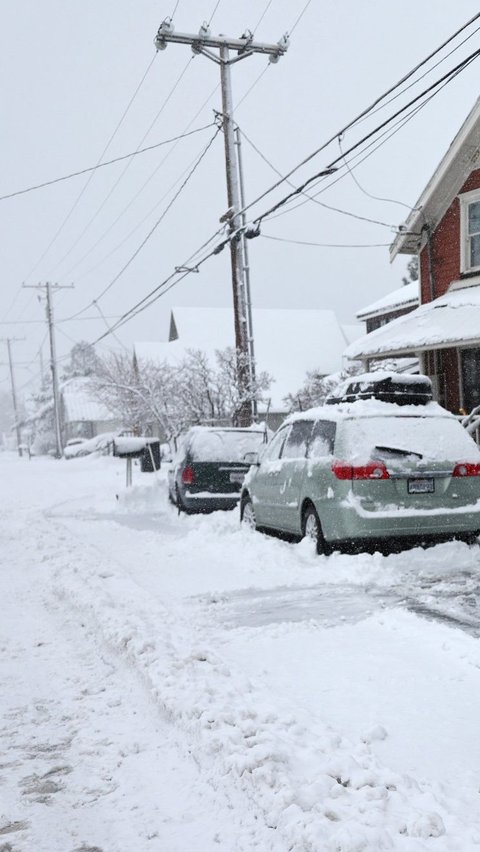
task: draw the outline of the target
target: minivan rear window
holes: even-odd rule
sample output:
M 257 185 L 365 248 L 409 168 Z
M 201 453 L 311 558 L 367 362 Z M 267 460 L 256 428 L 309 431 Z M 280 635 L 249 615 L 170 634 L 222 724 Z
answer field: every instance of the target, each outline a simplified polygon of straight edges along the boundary
M 426 460 L 455 462 L 462 461 L 480 462 L 480 452 L 473 440 L 460 423 L 453 418 L 443 417 L 428 417 L 396 416 L 394 417 L 376 417 L 349 419 L 343 422 L 341 433 L 341 445 L 336 451 L 340 450 L 343 457 L 349 460 L 363 460 L 378 457 L 379 453 L 374 450 L 381 447 L 381 452 L 397 453 L 399 457 L 409 454 Z
M 190 453 L 193 460 L 200 461 L 238 462 L 243 461 L 246 453 L 260 451 L 264 442 L 264 433 L 260 431 L 248 430 L 243 431 L 223 430 L 199 431 L 193 434 L 190 445 Z

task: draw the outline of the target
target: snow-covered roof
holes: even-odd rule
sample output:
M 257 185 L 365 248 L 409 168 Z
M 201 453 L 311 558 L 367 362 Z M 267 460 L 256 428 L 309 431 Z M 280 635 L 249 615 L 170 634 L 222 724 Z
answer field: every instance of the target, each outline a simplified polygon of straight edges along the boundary
M 64 418 L 66 423 L 77 422 L 109 422 L 115 419 L 111 412 L 100 402 L 95 397 L 92 392 L 92 381 L 87 377 L 75 377 L 65 382 L 61 388 L 64 410 Z
M 450 346 L 466 346 L 480 343 L 480 285 L 449 290 L 444 296 L 422 305 L 415 310 L 362 337 L 347 348 L 345 354 L 349 359 L 368 358 L 389 355 L 401 355 Z
M 277 309 L 253 309 L 253 322 L 256 362 L 258 371 L 266 371 L 275 379 L 268 393 L 271 397 L 272 410 L 285 410 L 283 399 L 290 393 L 294 393 L 303 384 L 307 370 L 317 370 L 322 374 L 328 375 L 339 370 L 342 364 L 342 353 L 356 331 L 350 326 L 343 328 L 333 310 Z M 232 310 L 228 308 L 181 308 L 172 308 L 170 327 L 179 338 L 170 342 L 146 343 L 135 343 L 134 349 L 137 359 L 160 362 L 166 359 L 173 361 L 180 360 L 187 349 L 200 349 L 213 359 L 215 350 L 221 350 L 234 345 L 234 327 Z M 357 337 L 361 332 L 361 328 L 357 327 Z
M 472 170 L 479 167 L 480 147 L 479 143 L 480 125 L 480 98 L 478 98 L 462 126 L 456 135 L 430 180 L 413 208 L 400 232 L 396 237 L 390 248 L 391 261 L 398 253 L 415 254 L 419 251 L 422 236 L 422 229 L 427 223 L 431 231 L 436 227 Z
M 419 282 L 416 281 L 400 287 L 367 306 L 360 309 L 356 315 L 357 319 L 364 321 L 375 316 L 387 314 L 403 308 L 414 307 L 419 304 Z

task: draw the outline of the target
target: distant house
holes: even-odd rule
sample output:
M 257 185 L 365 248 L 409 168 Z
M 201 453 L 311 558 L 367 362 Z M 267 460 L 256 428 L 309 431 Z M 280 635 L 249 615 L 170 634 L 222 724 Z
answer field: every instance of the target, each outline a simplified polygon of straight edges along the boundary
M 115 431 L 121 428 L 122 424 L 102 403 L 98 401 L 92 391 L 91 379 L 87 377 L 75 377 L 64 382 L 60 388 L 61 408 L 61 421 L 63 425 L 63 438 L 64 442 L 76 437 L 91 438 L 104 432 Z
M 366 333 L 369 333 L 410 312 L 419 306 L 419 282 L 416 281 L 400 287 L 369 305 L 360 309 L 356 315 L 356 319 L 360 322 L 366 322 Z
M 373 359 L 415 355 L 420 359 L 421 371 L 431 377 L 438 400 L 453 412 L 469 411 L 480 402 L 480 99 L 478 99 L 420 197 L 391 247 L 391 259 L 399 254 L 418 255 L 420 270 L 420 307 L 373 331 L 348 347 L 345 354 L 350 358 L 363 360 L 366 365 Z
M 255 357 L 258 370 L 269 372 L 274 380 L 268 393 L 269 399 L 263 407 L 263 415 L 268 408 L 268 425 L 275 429 L 289 411 L 284 399 L 291 393 L 295 393 L 303 383 L 307 371 L 314 370 L 320 375 L 327 375 L 339 371 L 342 366 L 342 354 L 346 345 L 360 333 L 360 328 L 354 325 L 341 326 L 333 310 L 253 309 L 253 318 Z M 203 308 L 180 307 L 172 309 L 169 322 L 168 341 L 153 343 L 135 343 L 133 356 L 137 360 L 180 362 L 187 349 L 203 350 L 214 361 L 216 350 L 221 350 L 233 345 L 233 319 L 232 310 L 228 308 Z
M 63 444 L 73 438 L 91 438 L 104 432 L 117 431 L 122 424 L 105 406 L 96 399 L 91 386 L 92 379 L 86 377 L 74 377 L 60 384 L 60 418 Z M 24 420 L 21 425 L 31 441 L 35 436 L 44 435 L 44 439 L 40 441 L 42 451 L 46 451 L 55 444 L 53 418 L 53 401 L 51 397 L 44 405 Z

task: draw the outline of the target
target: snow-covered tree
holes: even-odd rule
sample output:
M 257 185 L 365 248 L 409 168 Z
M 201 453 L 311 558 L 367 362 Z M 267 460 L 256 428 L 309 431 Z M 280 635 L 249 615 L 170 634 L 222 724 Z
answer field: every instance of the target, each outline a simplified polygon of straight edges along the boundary
M 98 357 L 92 344 L 85 341 L 80 341 L 73 346 L 70 352 L 69 360 L 63 369 L 62 376 L 63 380 L 79 376 L 92 376 L 97 372 L 99 361 Z
M 248 374 L 248 365 L 247 358 L 242 364 L 242 355 L 236 352 L 234 348 L 229 347 L 223 350 L 216 350 L 217 369 L 216 374 L 216 382 L 220 399 L 220 409 L 222 416 L 228 420 L 234 425 L 238 425 L 240 413 L 246 404 L 251 405 L 253 401 L 262 401 L 272 382 L 272 377 L 266 372 L 257 372 L 253 380 Z M 238 379 L 238 372 L 243 368 L 245 379 L 242 387 Z
M 296 393 L 290 394 L 284 400 L 289 408 L 290 412 L 306 410 L 310 408 L 323 405 L 327 396 L 331 393 L 343 382 L 349 377 L 361 372 L 361 367 L 358 365 L 352 365 L 341 371 L 334 374 L 328 375 L 321 374 L 319 370 L 308 371 L 306 375 L 306 379 L 303 385 Z
M 127 353 L 113 353 L 99 360 L 93 387 L 96 395 L 124 424 L 142 434 L 151 426 L 156 426 L 169 439 L 173 439 L 192 425 L 219 423 L 236 425 L 242 405 L 255 399 L 259 400 L 270 385 L 271 379 L 266 373 L 260 373 L 253 382 L 249 381 L 241 393 L 238 389 L 237 374 L 237 357 L 234 349 L 217 351 L 213 365 L 207 354 L 199 350 L 188 350 L 184 358 L 176 365 L 131 359 Z

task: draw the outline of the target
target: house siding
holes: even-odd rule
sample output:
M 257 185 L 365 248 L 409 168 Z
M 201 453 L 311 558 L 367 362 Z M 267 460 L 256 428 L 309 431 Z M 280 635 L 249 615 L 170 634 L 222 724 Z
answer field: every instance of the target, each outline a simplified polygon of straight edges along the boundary
M 400 308 L 394 311 L 389 311 L 367 319 L 366 322 L 366 332 L 369 333 L 399 317 L 411 312 L 411 311 L 415 309 L 415 305 L 410 307 L 401 309 Z
M 452 282 L 461 278 L 461 259 L 460 204 L 458 195 L 480 188 L 480 168 L 471 173 L 439 223 L 430 238 L 430 244 L 432 275 L 434 281 L 430 282 L 430 271 L 429 248 L 428 243 L 423 247 L 420 254 L 421 294 L 421 304 L 425 303 L 445 294 Z

